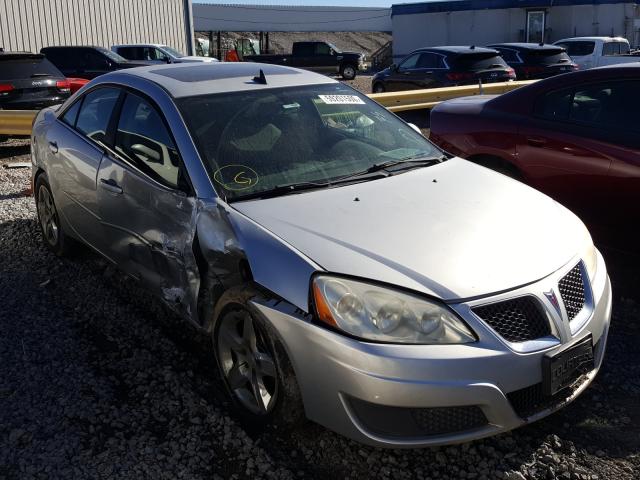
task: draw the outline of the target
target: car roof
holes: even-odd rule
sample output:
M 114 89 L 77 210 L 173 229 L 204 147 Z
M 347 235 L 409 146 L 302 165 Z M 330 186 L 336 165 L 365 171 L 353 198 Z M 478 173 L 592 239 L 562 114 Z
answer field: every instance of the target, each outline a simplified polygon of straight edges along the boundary
M 62 46 L 50 46 L 44 47 L 40 50 L 61 49 L 67 49 L 84 48 L 106 50 L 104 47 L 92 45 L 66 45 Z
M 561 42 L 570 41 L 627 41 L 627 38 L 616 36 L 618 37 L 596 36 L 586 36 L 584 37 L 573 37 L 557 40 L 554 44 Z
M 426 47 L 415 50 L 414 52 L 427 52 L 442 53 L 461 54 L 484 53 L 499 53 L 494 50 L 490 48 L 470 46 L 438 46 L 434 47 Z
M 20 51 L 0 51 L 0 60 L 11 60 L 27 58 L 36 59 L 43 59 L 45 58 L 43 54 Z
M 130 44 L 123 44 L 113 45 L 112 48 L 127 47 L 146 47 L 144 46 L 151 47 L 167 47 L 167 45 L 165 44 L 153 43 L 134 43 Z
M 307 85 L 330 84 L 339 84 L 339 82 L 326 76 L 307 71 L 284 66 L 246 62 L 232 62 L 206 63 L 186 63 L 137 67 L 106 74 L 99 78 L 107 82 L 111 77 L 118 76 L 122 78 L 126 76 L 137 77 L 156 83 L 164 89 L 175 98 L 200 95 L 283 87 L 295 87 Z M 264 73 L 267 83 L 255 82 L 254 77 L 260 76 L 260 70 Z
M 488 48 L 494 48 L 501 47 L 510 48 L 523 51 L 526 50 L 556 50 L 561 47 L 557 45 L 549 44 L 544 44 L 517 42 L 513 42 L 511 43 L 499 43 L 487 45 Z

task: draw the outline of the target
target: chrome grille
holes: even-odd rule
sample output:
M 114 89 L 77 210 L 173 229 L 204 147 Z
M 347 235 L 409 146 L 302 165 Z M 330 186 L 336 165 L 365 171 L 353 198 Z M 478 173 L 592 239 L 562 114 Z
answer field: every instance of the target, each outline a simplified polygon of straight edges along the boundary
M 499 334 L 509 342 L 522 342 L 537 339 L 551 334 L 551 329 L 547 318 L 539 302 L 531 296 L 518 298 L 496 303 L 472 308 L 473 312 L 487 323 Z
M 584 283 L 580 264 L 578 264 L 566 275 L 560 280 L 558 285 L 561 296 L 565 306 L 569 321 L 573 320 L 584 307 L 585 303 L 585 298 Z

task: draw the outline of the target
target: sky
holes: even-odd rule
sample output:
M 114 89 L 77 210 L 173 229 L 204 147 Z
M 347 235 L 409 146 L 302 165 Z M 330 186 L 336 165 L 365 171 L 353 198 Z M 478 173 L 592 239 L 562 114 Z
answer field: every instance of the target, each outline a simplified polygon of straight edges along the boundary
M 394 3 L 412 3 L 411 0 L 397 0 L 395 1 L 389 0 L 308 0 L 193 0 L 194 3 L 213 3 L 236 4 L 267 5 L 286 5 L 319 6 L 343 6 L 347 7 L 351 6 L 356 7 L 366 6 L 381 7 L 389 7 Z

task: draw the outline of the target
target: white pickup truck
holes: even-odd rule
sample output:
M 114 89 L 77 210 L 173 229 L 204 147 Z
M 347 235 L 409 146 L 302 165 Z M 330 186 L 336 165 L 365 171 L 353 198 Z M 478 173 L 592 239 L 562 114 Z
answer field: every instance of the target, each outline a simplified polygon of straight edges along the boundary
M 637 53 L 631 53 L 630 44 L 624 37 L 575 37 L 556 41 L 554 44 L 565 48 L 568 54 L 581 70 L 602 66 L 634 62 L 640 62 L 640 55 Z

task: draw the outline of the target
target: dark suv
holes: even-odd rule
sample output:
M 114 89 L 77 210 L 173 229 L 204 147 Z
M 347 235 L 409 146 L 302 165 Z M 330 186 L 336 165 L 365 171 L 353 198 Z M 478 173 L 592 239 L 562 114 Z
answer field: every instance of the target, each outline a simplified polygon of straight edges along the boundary
M 516 79 L 514 69 L 507 65 L 499 54 L 497 50 L 477 47 L 445 46 L 441 47 L 424 48 L 414 51 L 397 64 L 392 65 L 374 76 L 372 82 L 372 91 L 376 93 L 391 91 L 431 88 L 475 84 L 481 80 L 485 83 L 502 82 Z
M 516 75 L 519 80 L 536 79 L 547 78 L 558 74 L 571 72 L 578 69 L 578 65 L 573 62 L 564 48 L 555 45 L 524 43 L 504 43 L 490 45 L 487 47 L 497 50 L 508 65 L 515 69 Z
M 53 105 L 63 103 L 70 95 L 70 84 L 63 74 L 50 62 L 43 55 L 23 52 L 0 52 L 0 109 L 13 110 L 38 110 Z
M 116 70 L 148 65 L 151 63 L 139 62 L 132 62 L 109 50 L 101 47 L 87 46 L 57 46 L 41 48 L 41 52 L 68 77 L 76 77 L 90 80 L 100 75 Z

